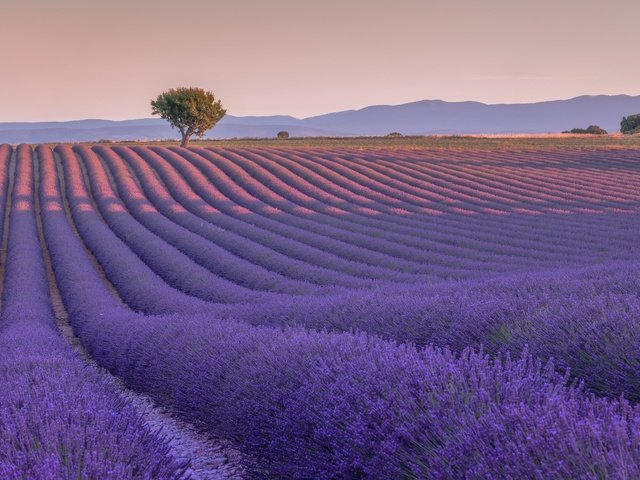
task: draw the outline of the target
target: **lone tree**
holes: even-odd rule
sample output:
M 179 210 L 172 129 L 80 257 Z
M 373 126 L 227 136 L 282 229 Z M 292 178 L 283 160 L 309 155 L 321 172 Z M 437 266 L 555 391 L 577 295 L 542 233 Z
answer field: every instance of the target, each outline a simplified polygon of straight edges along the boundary
M 290 136 L 288 131 L 279 131 L 277 134 L 277 138 L 280 139 L 288 139 Z
M 166 119 L 172 126 L 180 131 L 182 137 L 181 146 L 186 147 L 190 139 L 194 135 L 201 137 L 227 114 L 220 101 L 215 99 L 214 94 L 200 88 L 190 87 L 182 87 L 168 90 L 159 95 L 156 99 L 151 101 L 152 113 Z
M 621 133 L 626 134 L 640 133 L 640 113 L 635 115 L 631 115 L 623 118 L 621 122 L 621 127 L 620 129 Z

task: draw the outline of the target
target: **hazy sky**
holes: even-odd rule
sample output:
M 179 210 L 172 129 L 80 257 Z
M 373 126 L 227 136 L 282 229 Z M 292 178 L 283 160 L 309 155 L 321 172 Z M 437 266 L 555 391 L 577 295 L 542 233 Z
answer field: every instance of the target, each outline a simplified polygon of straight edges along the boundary
M 149 99 L 172 86 L 199 86 L 213 91 L 233 115 L 291 114 L 299 117 L 374 104 L 398 104 L 422 99 L 477 100 L 490 103 L 523 102 L 573 97 L 584 94 L 640 94 L 640 52 L 637 35 L 640 6 L 639 0 L 325 0 L 321 1 L 289 0 L 0 0 L 0 121 L 32 121 L 95 118 L 124 119 L 150 116 Z

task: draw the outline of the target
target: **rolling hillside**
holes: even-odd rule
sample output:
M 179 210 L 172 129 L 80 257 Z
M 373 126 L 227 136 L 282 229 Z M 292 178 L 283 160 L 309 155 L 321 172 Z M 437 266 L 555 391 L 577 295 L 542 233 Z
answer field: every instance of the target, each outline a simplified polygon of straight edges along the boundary
M 249 138 L 274 137 L 279 130 L 287 130 L 294 136 L 329 136 L 384 135 L 396 131 L 409 135 L 443 134 L 556 133 L 573 128 L 597 124 L 609 131 L 616 131 L 623 116 L 640 113 L 640 96 L 619 95 L 615 96 L 585 96 L 572 99 L 526 104 L 489 105 L 477 102 L 446 102 L 438 100 L 427 100 L 394 106 L 380 105 L 300 119 L 289 116 L 241 117 L 228 115 L 208 134 L 208 138 Z M 85 120 L 66 122 L 20 123 L 0 123 L 0 142 L 16 144 L 22 142 L 85 142 L 102 140 L 142 140 L 177 139 L 178 135 L 162 119 L 141 119 L 123 121 Z

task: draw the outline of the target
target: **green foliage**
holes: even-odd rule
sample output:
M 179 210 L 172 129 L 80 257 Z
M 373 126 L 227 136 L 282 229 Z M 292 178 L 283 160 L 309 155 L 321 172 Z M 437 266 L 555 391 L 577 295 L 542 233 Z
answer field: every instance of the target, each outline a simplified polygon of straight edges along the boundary
M 225 116 L 226 112 L 219 100 L 216 101 L 213 93 L 194 87 L 180 87 L 163 92 L 156 99 L 151 101 L 152 113 L 166 119 L 173 127 L 178 129 L 182 136 L 182 146 L 186 146 L 193 135 L 202 137 L 207 131 L 214 127 L 217 122 Z
M 579 128 L 575 128 L 569 131 L 565 131 L 561 133 L 578 134 L 583 134 L 602 135 L 606 135 L 609 133 L 602 128 L 596 125 L 591 125 L 585 129 Z
M 392 132 L 388 134 L 387 133 L 386 137 L 391 138 L 399 138 L 403 137 L 403 134 L 399 132 Z
M 640 114 L 634 114 L 636 115 L 631 115 L 627 117 L 623 117 L 621 124 L 621 133 L 626 134 L 640 133 Z
M 277 138 L 280 139 L 288 139 L 290 136 L 288 131 L 279 131 L 277 134 Z

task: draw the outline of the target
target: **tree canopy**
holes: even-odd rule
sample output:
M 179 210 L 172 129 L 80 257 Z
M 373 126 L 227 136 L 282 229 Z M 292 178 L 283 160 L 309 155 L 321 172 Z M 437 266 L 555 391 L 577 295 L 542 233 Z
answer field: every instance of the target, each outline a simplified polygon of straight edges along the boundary
M 166 119 L 173 127 L 178 129 L 182 136 L 181 146 L 187 146 L 192 135 L 202 136 L 224 117 L 226 111 L 219 100 L 216 100 L 214 94 L 201 88 L 191 87 L 180 87 L 163 92 L 156 99 L 151 101 L 152 113 Z
M 626 134 L 640 133 L 640 114 L 634 114 L 636 115 L 631 115 L 623 118 L 621 122 L 621 133 Z

